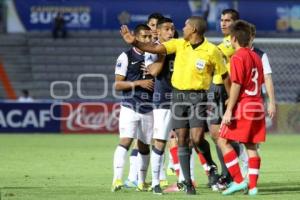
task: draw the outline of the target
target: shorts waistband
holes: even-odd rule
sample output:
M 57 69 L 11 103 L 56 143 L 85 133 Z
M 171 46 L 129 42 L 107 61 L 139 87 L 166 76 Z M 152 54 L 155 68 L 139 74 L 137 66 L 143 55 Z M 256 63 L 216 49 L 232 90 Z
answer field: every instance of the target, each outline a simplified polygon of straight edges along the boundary
M 182 93 L 205 93 L 208 91 L 206 90 L 179 90 L 175 88 L 173 88 L 174 93 L 175 92 Z

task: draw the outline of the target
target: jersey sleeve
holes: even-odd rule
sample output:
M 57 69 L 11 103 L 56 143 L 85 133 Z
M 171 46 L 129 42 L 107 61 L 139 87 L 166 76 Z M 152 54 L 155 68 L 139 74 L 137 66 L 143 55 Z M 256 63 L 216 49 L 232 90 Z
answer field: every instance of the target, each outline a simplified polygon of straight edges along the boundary
M 161 44 L 166 48 L 167 54 L 171 54 L 176 53 L 177 49 L 177 44 L 180 39 L 172 39 L 168 41 Z
M 239 57 L 235 56 L 233 56 L 230 61 L 230 77 L 231 81 L 236 83 L 242 85 L 244 81 L 244 74 L 245 72 L 244 67 L 242 61 Z
M 213 59 L 214 67 L 214 75 L 219 75 L 221 76 L 227 72 L 228 72 L 228 71 L 225 64 L 225 60 L 224 60 L 222 52 L 216 47 L 213 52 L 212 59 Z
M 128 58 L 127 54 L 123 52 L 118 58 L 115 66 L 115 74 L 118 75 L 124 76 L 126 77 L 128 66 Z
M 272 72 L 272 71 L 269 61 L 268 57 L 266 53 L 264 53 L 261 59 L 262 60 L 264 75 L 269 74 L 273 73 Z
M 158 55 L 157 54 L 153 54 L 146 52 L 145 55 L 145 66 L 147 67 L 157 61 L 158 57 Z

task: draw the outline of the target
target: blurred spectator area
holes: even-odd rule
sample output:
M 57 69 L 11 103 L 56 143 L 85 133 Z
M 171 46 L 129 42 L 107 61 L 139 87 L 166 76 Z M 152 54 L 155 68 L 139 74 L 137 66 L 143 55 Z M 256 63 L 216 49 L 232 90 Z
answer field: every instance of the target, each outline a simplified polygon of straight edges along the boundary
M 90 31 L 88 32 L 70 32 L 69 38 L 65 39 L 53 39 L 50 32 L 33 32 L 18 34 L 14 34 L 0 35 L 0 53 L 4 67 L 16 92 L 25 88 L 29 90 L 32 96 L 36 99 L 52 99 L 50 91 L 50 86 L 53 81 L 66 81 L 71 83 L 72 87 L 72 92 L 69 99 L 79 99 L 83 96 L 95 96 L 108 93 L 104 100 L 110 101 L 115 100 L 112 95 L 112 85 L 114 78 L 115 62 L 120 53 L 128 48 L 121 38 L 118 31 Z M 257 46 L 268 53 L 273 72 L 273 76 L 276 92 L 277 101 L 282 102 L 295 102 L 299 91 L 300 80 L 299 76 L 300 72 L 300 42 L 275 42 L 279 39 L 273 39 L 273 41 L 258 41 Z M 54 89 L 54 94 L 58 96 L 68 96 L 70 93 L 68 84 L 57 84 Z M 79 77 L 84 74 L 96 74 L 96 76 L 83 76 L 79 85 L 78 82 Z M 0 97 L 5 98 L 4 92 L 0 84 Z M 107 77 L 108 85 L 104 84 L 103 76 Z M 78 97 L 78 85 L 80 88 L 80 94 Z M 98 77 L 99 73 L 102 77 Z

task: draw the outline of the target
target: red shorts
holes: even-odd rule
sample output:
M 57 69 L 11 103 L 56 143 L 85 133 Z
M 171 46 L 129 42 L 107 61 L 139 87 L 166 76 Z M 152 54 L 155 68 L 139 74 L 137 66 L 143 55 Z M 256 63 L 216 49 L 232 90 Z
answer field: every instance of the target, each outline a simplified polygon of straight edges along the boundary
M 246 101 L 242 102 L 239 102 L 236 108 L 233 112 L 233 119 L 230 125 L 223 125 L 220 130 L 220 136 L 229 140 L 238 141 L 242 143 L 252 143 L 256 144 L 257 143 L 264 142 L 266 137 L 265 116 L 264 108 L 262 101 L 256 102 L 251 102 Z

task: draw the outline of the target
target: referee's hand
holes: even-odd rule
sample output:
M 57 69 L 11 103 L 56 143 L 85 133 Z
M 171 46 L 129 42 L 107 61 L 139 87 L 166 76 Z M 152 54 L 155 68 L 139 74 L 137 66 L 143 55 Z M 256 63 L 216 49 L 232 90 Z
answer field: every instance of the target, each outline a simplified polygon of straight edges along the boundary
M 130 31 L 126 25 L 122 25 L 120 29 L 120 32 L 125 42 L 129 44 L 133 44 L 135 41 L 135 37 Z

